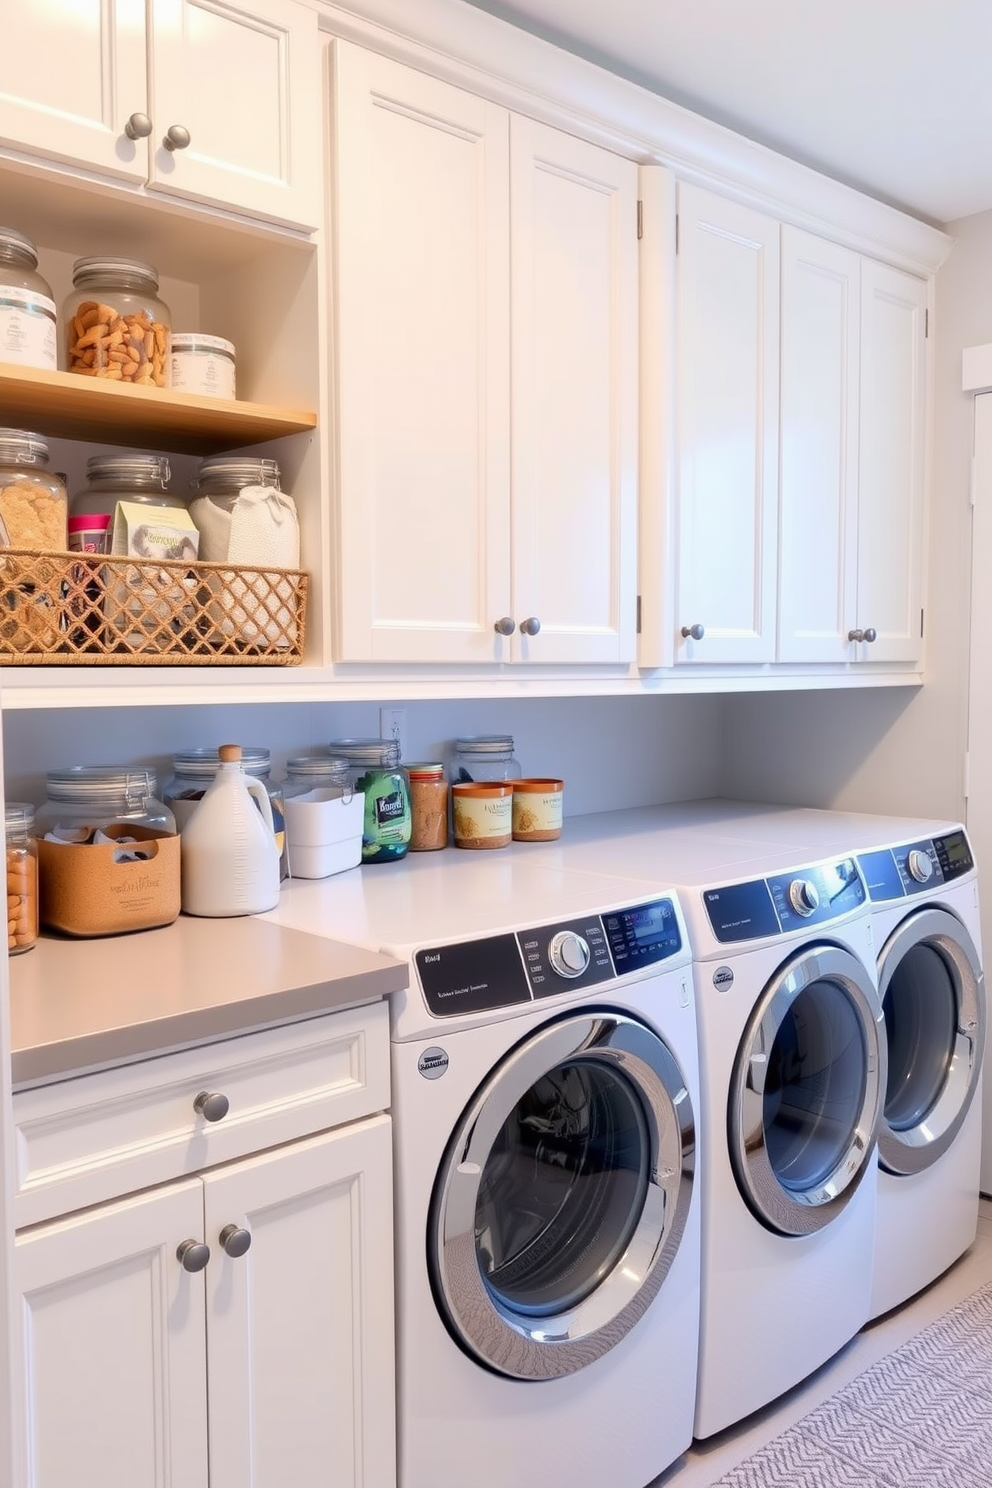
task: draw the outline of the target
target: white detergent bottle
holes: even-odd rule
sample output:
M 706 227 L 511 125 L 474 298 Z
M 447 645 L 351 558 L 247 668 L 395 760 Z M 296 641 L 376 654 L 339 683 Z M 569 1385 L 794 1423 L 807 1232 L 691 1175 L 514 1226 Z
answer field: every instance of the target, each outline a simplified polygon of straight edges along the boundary
M 275 837 L 270 801 L 263 782 L 244 773 L 240 745 L 223 745 L 218 749 L 219 769 L 180 834 L 181 868 L 181 908 L 187 914 L 206 917 L 229 917 L 265 912 L 276 907 L 279 897 L 279 848 Z

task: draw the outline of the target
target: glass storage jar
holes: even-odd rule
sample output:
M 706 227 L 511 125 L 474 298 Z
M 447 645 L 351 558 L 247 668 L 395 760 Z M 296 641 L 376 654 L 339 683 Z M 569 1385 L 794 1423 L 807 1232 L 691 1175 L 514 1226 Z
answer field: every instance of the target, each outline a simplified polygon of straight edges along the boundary
M 114 765 L 80 765 L 47 772 L 47 798 L 36 814 L 36 835 L 54 834 L 63 841 L 86 842 L 96 829 L 118 821 L 170 833 L 177 831 L 173 812 L 156 796 L 157 784 L 155 772 L 151 769 Z
M 514 741 L 511 735 L 488 735 L 464 736 L 455 740 L 455 747 L 450 766 L 450 777 L 453 784 L 474 781 L 503 781 L 519 778 L 523 772 L 513 753 Z
M 196 476 L 196 499 L 208 498 L 225 512 L 231 510 L 241 490 L 248 486 L 261 486 L 280 491 L 281 472 L 278 463 L 271 459 L 220 455 L 203 458 L 199 463 Z
M 318 790 L 349 797 L 353 792 L 349 760 L 327 755 L 294 757 L 287 761 L 287 775 L 282 787 L 285 799 L 291 799 Z
M 395 740 L 373 739 L 339 739 L 330 742 L 329 754 L 347 760 L 350 785 L 357 792 L 363 792 L 365 797 L 362 854 L 362 863 L 388 862 L 403 858 L 408 850 L 411 831 L 409 784 L 406 770 L 401 766 L 399 746 Z
M 46 440 L 36 433 L 14 429 L 0 429 L 0 546 L 49 552 L 67 550 L 67 496 L 65 484 L 60 476 L 48 470 L 49 450 Z
M 411 828 L 410 851 L 431 851 L 446 848 L 448 839 L 448 784 L 445 778 L 443 763 L 437 762 L 412 763 L 407 767 L 411 802 Z
M 0 361 L 22 366 L 52 370 L 57 367 L 58 348 L 56 306 L 49 283 L 37 270 L 38 257 L 34 245 L 27 237 L 10 228 L 0 227 Z
M 63 308 L 67 371 L 144 387 L 168 387 L 171 379 L 171 314 L 158 294 L 158 271 L 143 261 L 113 256 L 95 256 L 77 259 L 73 266 L 73 290 Z
M 18 954 L 30 949 L 36 944 L 39 931 L 38 852 L 34 834 L 34 808 L 32 804 L 9 801 L 5 807 L 8 954 Z
M 180 496 L 168 491 L 167 486 L 171 476 L 169 459 L 158 455 L 133 454 L 124 456 L 94 455 L 87 459 L 85 487 L 74 493 L 70 501 L 69 512 L 72 519 L 94 516 L 102 519 L 97 528 L 92 525 L 87 531 L 103 534 L 103 546 L 87 548 L 88 551 L 110 551 L 115 511 L 119 501 L 171 508 L 184 508 L 187 502 Z
M 218 748 L 198 747 L 176 752 L 173 756 L 173 774 L 163 784 L 163 798 L 166 805 L 175 815 L 177 830 L 182 831 L 208 787 L 216 776 L 220 765 Z M 268 796 L 273 818 L 273 828 L 280 854 L 280 877 L 288 877 L 285 844 L 285 816 L 283 787 L 271 779 L 271 756 L 268 748 L 259 746 L 241 746 L 241 763 L 244 773 L 261 781 Z

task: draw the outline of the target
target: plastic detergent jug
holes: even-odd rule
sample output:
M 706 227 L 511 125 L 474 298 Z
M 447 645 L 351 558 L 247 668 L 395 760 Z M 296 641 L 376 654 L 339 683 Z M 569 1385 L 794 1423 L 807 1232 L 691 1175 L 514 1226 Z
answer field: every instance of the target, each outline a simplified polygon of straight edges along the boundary
M 216 774 L 181 833 L 181 903 L 184 913 L 207 917 L 229 917 L 264 912 L 277 906 L 279 895 L 279 853 L 268 794 L 261 781 L 244 773 L 240 745 L 222 745 L 218 751 L 219 765 Z

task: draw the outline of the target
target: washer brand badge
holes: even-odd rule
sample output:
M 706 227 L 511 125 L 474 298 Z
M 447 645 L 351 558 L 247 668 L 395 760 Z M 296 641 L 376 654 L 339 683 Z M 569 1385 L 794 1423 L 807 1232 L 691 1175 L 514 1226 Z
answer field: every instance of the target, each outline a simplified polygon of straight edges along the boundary
M 418 1061 L 418 1071 L 426 1079 L 434 1080 L 442 1077 L 448 1068 L 449 1058 L 446 1051 L 442 1047 L 433 1046 L 422 1052 Z
M 728 991 L 734 983 L 734 973 L 731 967 L 726 965 L 722 965 L 715 970 L 712 980 L 715 988 L 720 991 Z

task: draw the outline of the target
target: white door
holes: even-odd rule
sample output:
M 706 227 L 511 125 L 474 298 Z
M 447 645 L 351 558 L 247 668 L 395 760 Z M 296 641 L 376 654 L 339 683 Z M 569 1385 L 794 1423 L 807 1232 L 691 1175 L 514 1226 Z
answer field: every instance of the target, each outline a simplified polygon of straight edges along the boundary
M 779 295 L 779 224 L 760 213 L 692 186 L 679 185 L 677 301 L 677 525 L 676 662 L 769 662 L 775 657 Z
M 848 636 L 857 624 L 859 352 L 860 332 L 860 257 L 856 253 L 789 226 L 782 228 L 782 246 L 778 660 L 785 662 L 841 662 L 855 659 L 854 643 Z
M 862 261 L 861 302 L 861 386 L 857 627 L 876 638 L 858 646 L 860 659 L 887 662 L 917 662 L 923 651 L 922 574 L 923 562 L 926 314 L 926 285 L 921 279 L 866 258 Z
M 27 1488 L 208 1488 L 204 1318 L 204 1272 L 188 1273 L 177 1259 L 177 1248 L 185 1239 L 203 1240 L 202 1188 L 196 1179 L 98 1208 L 20 1234 L 15 1243 L 15 1275 L 21 1302 L 23 1366 L 28 1415 Z
M 511 120 L 511 169 L 513 617 L 517 625 L 517 657 L 531 661 L 608 663 L 633 660 L 636 646 L 637 354 L 637 167 L 633 162 L 516 115 Z M 530 637 L 520 624 L 537 620 L 540 632 Z
M 246 6 L 226 0 L 149 0 L 149 18 L 152 61 L 149 112 L 154 128 L 148 140 L 148 179 L 153 188 L 311 229 L 320 223 L 320 165 L 323 147 L 319 39 L 316 14 L 291 0 L 270 0 Z M 164 143 L 170 129 L 185 131 L 172 151 Z
M 336 384 L 338 659 L 348 661 L 488 661 L 509 659 L 511 642 L 495 631 L 496 622 L 511 618 L 509 548 L 509 121 L 506 111 L 459 89 L 341 42 L 333 48 L 334 144 L 333 152 Z
M 205 1175 L 205 1232 L 212 1254 L 207 1276 L 210 1488 L 285 1488 L 289 1484 L 343 1488 L 392 1488 L 395 1478 L 392 1276 L 391 1141 L 389 1117 L 381 1116 L 342 1130 L 294 1144 Z M 250 1236 L 250 1248 L 228 1256 L 223 1236 L 236 1253 Z
M 29 4 L 13 0 L 2 7 L 3 60 L 0 66 L 0 143 L 141 182 L 146 179 L 147 147 L 144 139 L 129 140 L 124 129 L 131 114 L 147 114 L 145 9 L 133 0 L 32 0 Z

